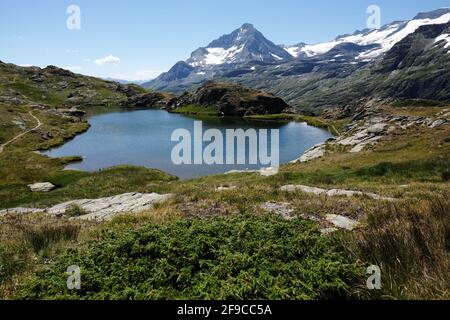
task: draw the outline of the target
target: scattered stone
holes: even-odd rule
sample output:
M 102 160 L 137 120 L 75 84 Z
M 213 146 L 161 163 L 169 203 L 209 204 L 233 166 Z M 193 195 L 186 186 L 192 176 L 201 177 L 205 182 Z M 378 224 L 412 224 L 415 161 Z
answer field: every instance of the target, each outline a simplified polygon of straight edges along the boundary
M 66 89 L 69 85 L 67 81 L 61 81 L 57 83 L 57 86 L 61 89 Z
M 317 216 L 313 214 L 308 214 L 308 213 L 306 214 L 301 214 L 300 216 L 301 218 L 309 220 L 315 222 L 320 222 L 321 220 L 321 219 L 317 217 Z
M 219 186 L 221 187 L 217 187 L 216 190 L 217 191 L 227 191 L 234 190 L 238 187 L 234 186 Z
M 365 195 L 364 194 L 363 192 L 346 190 L 340 189 L 332 189 L 328 191 L 327 190 L 326 195 L 331 197 L 338 196 L 344 196 L 349 197 Z
M 261 168 L 260 171 L 261 176 L 273 176 L 278 174 L 279 170 L 277 167 L 270 167 L 266 168 Z
M 45 182 L 41 183 L 36 183 L 28 185 L 29 189 L 33 192 L 47 192 L 51 191 L 56 188 L 55 187 L 52 183 L 48 182 Z
M 281 216 L 283 219 L 288 220 L 292 220 L 294 217 L 291 215 L 294 210 L 289 208 L 290 204 L 288 203 L 283 203 L 267 202 L 259 206 L 261 209 L 268 212 L 275 213 Z
M 43 132 L 45 133 L 41 133 L 41 138 L 44 140 L 49 140 L 53 138 L 53 134 L 50 132 Z
M 358 191 L 347 190 L 341 189 L 334 189 L 328 190 L 320 188 L 301 185 L 288 185 L 280 187 L 280 191 L 287 192 L 295 192 L 299 191 L 310 194 L 319 195 L 325 195 L 330 197 L 339 196 L 345 196 L 349 197 L 358 196 L 365 196 L 375 200 L 395 201 L 394 198 L 387 197 L 383 197 L 374 193 L 369 193 Z
M 22 130 L 26 130 L 26 126 L 24 122 L 22 120 L 18 119 L 19 120 L 13 120 L 12 123 L 17 126 Z
M 387 125 L 388 124 L 382 123 L 378 123 L 373 125 L 368 128 L 367 127 L 367 132 L 371 134 L 381 134 L 385 129 Z M 382 121 L 383 121 L 383 119 L 379 119 Z
M 449 113 L 438 114 L 438 118 L 429 118 L 410 116 L 404 116 L 382 115 L 376 104 L 381 102 L 374 100 L 367 102 L 367 106 L 355 111 L 355 106 L 346 106 L 340 110 L 348 116 L 351 114 L 356 114 L 353 119 L 352 123 L 346 125 L 344 133 L 337 137 L 329 139 L 325 143 L 319 144 L 308 150 L 298 159 L 290 163 L 306 162 L 323 157 L 325 155 L 327 146 L 339 145 L 351 147 L 350 153 L 358 153 L 363 151 L 366 147 L 375 145 L 386 135 L 391 133 L 398 128 L 405 130 L 413 126 L 425 126 L 430 128 L 434 128 L 449 124 L 450 120 L 445 118 Z M 337 111 L 329 109 L 324 112 L 325 117 Z M 349 110 L 354 110 L 348 114 Z M 330 118 L 337 118 L 332 116 Z
M 223 173 L 226 175 L 230 174 L 245 173 L 258 173 L 262 176 L 273 176 L 279 173 L 278 168 L 274 167 L 269 167 L 267 168 L 262 168 L 258 170 L 252 170 L 248 169 L 244 170 L 231 170 L 227 172 Z
M 358 227 L 360 225 L 358 221 L 339 215 L 331 214 L 327 214 L 326 216 L 326 220 L 334 225 L 335 227 L 351 231 Z
M 320 229 L 321 234 L 324 235 L 328 235 L 333 233 L 337 231 L 338 231 L 338 229 L 333 227 L 329 227 L 331 228 L 326 228 Z
M 251 170 L 248 169 L 244 170 L 231 170 L 224 173 L 226 175 L 230 174 L 245 173 L 256 173 L 260 171 L 258 170 Z
M 319 188 L 301 185 L 288 185 L 280 188 L 281 191 L 288 192 L 292 192 L 301 191 L 307 193 L 312 193 L 316 195 L 319 195 L 327 192 L 327 190 Z
M 443 125 L 447 123 L 448 121 L 445 119 L 438 119 L 434 121 L 428 126 L 431 128 L 435 128 Z

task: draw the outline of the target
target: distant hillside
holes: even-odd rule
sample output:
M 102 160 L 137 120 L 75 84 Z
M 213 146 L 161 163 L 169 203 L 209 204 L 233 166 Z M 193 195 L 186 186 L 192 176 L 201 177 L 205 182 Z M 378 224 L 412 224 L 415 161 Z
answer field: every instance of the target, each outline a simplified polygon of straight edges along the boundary
M 87 108 L 93 106 L 121 106 L 126 104 L 130 100 L 148 94 L 146 90 L 139 86 L 133 84 L 125 85 L 117 82 L 107 81 L 101 79 L 78 74 L 53 66 L 49 66 L 45 68 L 33 67 L 21 67 L 11 64 L 0 62 L 0 103 L 11 105 L 39 104 L 48 105 L 59 107 L 78 107 Z

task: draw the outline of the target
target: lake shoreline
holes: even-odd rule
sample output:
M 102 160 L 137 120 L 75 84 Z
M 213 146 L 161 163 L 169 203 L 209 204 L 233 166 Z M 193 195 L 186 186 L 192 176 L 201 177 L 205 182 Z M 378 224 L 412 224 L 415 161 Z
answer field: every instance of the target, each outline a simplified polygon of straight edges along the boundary
M 54 158 L 76 155 L 82 156 L 83 162 L 70 163 L 65 169 L 75 169 L 90 172 L 95 172 L 119 165 L 132 165 L 143 166 L 147 168 L 155 168 L 177 176 L 181 179 L 187 179 L 225 173 L 234 170 L 258 170 L 267 166 L 263 165 L 257 166 L 252 164 L 248 165 L 218 165 L 225 167 L 221 169 L 212 166 L 201 169 L 197 166 L 187 166 L 183 169 L 190 172 L 185 174 L 180 167 L 174 167 L 167 164 L 167 157 L 171 158 L 167 144 L 160 150 L 161 145 L 154 145 L 155 137 L 159 137 L 162 142 L 170 138 L 170 130 L 182 127 L 190 128 L 195 120 L 202 120 L 205 124 L 205 130 L 209 128 L 242 128 L 246 129 L 253 128 L 277 128 L 290 133 L 286 137 L 280 136 L 280 147 L 290 143 L 294 151 L 289 151 L 288 155 L 282 157 L 279 164 L 287 164 L 291 161 L 296 159 L 305 151 L 314 144 L 327 140 L 331 135 L 322 129 L 292 121 L 287 122 L 275 121 L 266 122 L 248 118 L 230 117 L 217 117 L 179 114 L 157 109 L 141 109 L 137 110 L 119 109 L 115 112 L 109 112 L 91 115 L 88 119 L 91 127 L 88 131 L 74 139 L 49 150 L 45 150 L 42 154 Z M 101 149 L 109 148 L 109 153 L 86 153 L 81 146 L 75 146 L 80 143 L 94 145 Z M 151 153 L 145 154 L 144 149 L 159 150 L 163 155 L 157 156 Z M 163 127 L 164 133 L 148 128 L 153 127 L 155 122 Z M 156 157 L 156 164 L 150 163 L 148 159 L 139 160 L 139 157 Z M 120 135 L 121 130 L 126 130 L 121 134 L 128 135 L 130 140 L 124 143 Z M 132 122 L 124 124 L 124 114 L 134 118 Z M 123 154 L 125 149 L 130 154 L 126 157 L 121 155 L 115 156 L 116 153 Z M 166 128 L 164 121 L 171 125 L 172 129 Z M 131 155 L 135 150 L 139 150 L 135 158 Z M 103 160 L 103 158 L 111 159 L 113 154 L 117 160 Z M 96 139 L 85 137 L 93 134 L 96 135 Z M 134 148 L 128 147 L 129 143 L 136 144 Z M 107 164 L 105 165 L 96 165 L 95 162 Z M 201 172 L 194 175 L 190 171 Z M 115 141 L 110 137 L 115 134 Z M 107 144 L 115 144 L 113 148 Z M 298 147 L 306 143 L 306 147 Z M 134 133 L 136 129 L 140 133 Z M 149 142 L 143 142 L 146 138 Z M 293 135 L 293 131 L 298 133 Z M 156 119 L 152 118 L 158 115 Z

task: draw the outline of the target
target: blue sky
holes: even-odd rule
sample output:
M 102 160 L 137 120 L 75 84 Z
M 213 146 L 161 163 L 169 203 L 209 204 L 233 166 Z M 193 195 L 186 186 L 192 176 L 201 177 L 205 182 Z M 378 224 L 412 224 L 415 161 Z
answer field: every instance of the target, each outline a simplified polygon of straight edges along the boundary
M 193 50 L 208 43 L 219 36 L 230 32 L 247 22 L 252 23 L 269 39 L 278 44 L 294 44 L 300 42 L 314 43 L 331 40 L 338 35 L 365 28 L 367 17 L 366 8 L 373 4 L 380 6 L 383 24 L 414 17 L 417 13 L 450 6 L 450 0 L 347 0 L 343 1 L 321 0 L 276 0 L 146 0 L 70 0 L 0 0 L 0 60 L 21 65 L 35 65 L 43 67 L 51 64 L 72 69 L 76 72 L 96 76 L 135 79 L 151 78 L 168 69 L 176 62 L 188 58 Z M 81 7 L 81 30 L 68 30 L 65 22 L 69 16 L 66 12 L 67 7 L 72 4 Z M 111 55 L 121 60 L 109 59 L 112 63 L 101 63 L 101 59 Z

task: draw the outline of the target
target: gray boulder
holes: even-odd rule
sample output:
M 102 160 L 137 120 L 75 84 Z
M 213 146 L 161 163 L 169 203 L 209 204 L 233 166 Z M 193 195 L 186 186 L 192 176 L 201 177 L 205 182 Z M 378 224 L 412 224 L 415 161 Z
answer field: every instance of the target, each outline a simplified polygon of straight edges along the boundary
M 48 182 L 44 182 L 40 183 L 36 183 L 28 185 L 28 188 L 33 192 L 47 192 L 51 191 L 56 188 L 55 187 L 52 183 Z

